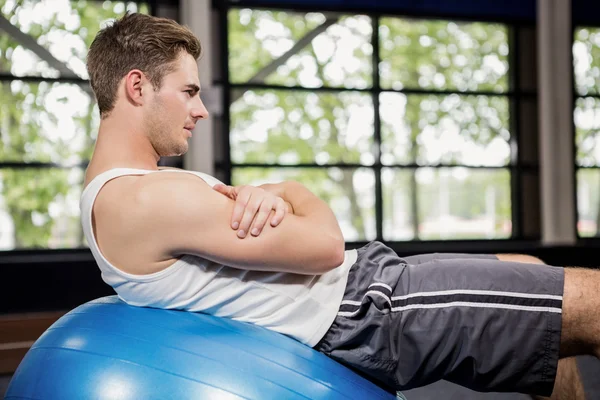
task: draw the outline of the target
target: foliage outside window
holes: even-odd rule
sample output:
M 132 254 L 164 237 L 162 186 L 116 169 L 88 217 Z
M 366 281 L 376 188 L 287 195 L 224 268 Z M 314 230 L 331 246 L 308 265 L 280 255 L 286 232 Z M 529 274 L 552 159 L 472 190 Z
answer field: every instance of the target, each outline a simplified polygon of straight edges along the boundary
M 96 33 L 107 22 L 122 15 L 126 10 L 148 13 L 148 5 L 141 3 L 110 1 L 68 1 L 0 0 L 0 9 L 3 25 L 11 28 L 0 32 L 0 250 L 43 248 L 76 248 L 86 246 L 79 222 L 79 199 L 83 182 L 85 168 L 90 157 L 99 121 L 98 109 L 89 85 L 85 64 L 86 53 Z
M 575 128 L 577 207 L 578 214 L 577 231 L 580 237 L 594 237 L 600 235 L 600 199 L 599 195 L 600 191 L 600 28 L 580 27 L 575 30 L 573 47 L 574 79 L 576 97 L 575 101 L 574 118 Z
M 346 241 L 382 239 L 388 241 L 457 239 L 500 239 L 512 236 L 510 173 L 512 137 L 510 121 L 509 28 L 504 24 L 347 15 L 312 12 L 307 13 L 239 8 L 232 7 L 227 11 L 228 35 L 230 149 L 231 171 L 232 184 L 254 184 L 292 179 L 302 182 L 331 206 L 339 219 Z

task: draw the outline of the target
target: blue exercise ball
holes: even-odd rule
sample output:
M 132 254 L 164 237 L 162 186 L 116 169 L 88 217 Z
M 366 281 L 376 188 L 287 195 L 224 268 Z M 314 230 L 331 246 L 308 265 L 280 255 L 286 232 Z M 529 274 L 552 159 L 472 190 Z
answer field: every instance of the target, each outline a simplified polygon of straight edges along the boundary
M 394 399 L 395 395 L 384 390 L 319 352 L 288 337 L 251 324 L 233 321 L 204 314 L 128 306 L 113 295 L 83 304 L 62 317 L 39 338 L 25 356 L 10 382 L 5 399 L 58 399 L 62 400 L 107 399 L 161 399 L 209 399 L 213 400 L 228 399 Z

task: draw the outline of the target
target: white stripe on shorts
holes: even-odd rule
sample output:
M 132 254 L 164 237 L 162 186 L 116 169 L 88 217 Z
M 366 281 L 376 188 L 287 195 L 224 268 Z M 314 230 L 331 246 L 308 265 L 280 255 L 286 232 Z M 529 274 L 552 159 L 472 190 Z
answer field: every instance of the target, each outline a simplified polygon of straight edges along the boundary
M 452 290 L 428 292 L 419 292 L 401 296 L 396 296 L 392 297 L 392 300 L 399 300 L 417 297 L 424 297 L 439 296 L 463 294 L 476 295 L 497 296 L 534 299 L 563 300 L 563 296 L 543 294 L 534 294 L 514 292 L 479 290 L 470 290 L 466 289 L 460 290 Z
M 370 290 L 365 293 L 363 298 L 369 295 L 375 295 L 384 299 L 390 307 L 391 312 L 396 312 L 417 309 L 430 309 L 454 307 L 470 307 L 507 309 L 525 311 L 545 312 L 562 313 L 562 309 L 554 307 L 525 306 L 521 305 L 514 305 L 498 303 L 484 303 L 459 301 L 442 303 L 426 304 L 414 304 L 397 307 L 392 307 L 392 301 L 401 300 L 417 297 L 447 296 L 464 294 L 465 295 L 496 296 L 532 299 L 557 300 L 562 301 L 564 296 L 541 294 L 532 294 L 516 292 L 497 291 L 462 289 L 454 290 L 412 293 L 407 295 L 390 297 L 378 290 Z M 344 300 L 339 305 L 351 305 L 359 307 L 354 311 L 348 311 L 338 312 L 337 316 L 343 316 L 350 317 L 355 315 L 359 312 L 362 301 Z M 383 283 L 372 283 L 368 288 L 380 286 L 385 288 L 391 291 L 391 287 Z
M 382 292 L 372 290 L 367 291 L 363 297 L 367 296 L 369 294 L 375 293 L 380 296 L 386 298 L 387 302 L 391 304 L 391 301 L 400 300 L 417 297 L 427 297 L 463 294 L 474 295 L 497 296 L 534 299 L 563 300 L 563 296 L 542 294 L 533 294 L 514 292 L 497 291 L 460 289 L 458 290 L 452 290 L 428 292 L 419 292 L 401 296 L 395 296 L 390 298 Z M 340 305 L 346 304 L 351 305 L 361 305 L 363 301 L 343 300 Z M 389 288 L 389 286 L 382 284 L 373 284 L 368 287 L 379 286 L 383 286 Z
M 400 307 L 391 308 L 392 312 L 404 311 L 418 309 L 434 309 L 438 308 L 461 307 L 488 308 L 505 309 L 521 311 L 541 312 L 558 313 L 563 313 L 561 308 L 547 307 L 523 306 L 497 303 L 487 303 L 465 302 L 448 302 L 450 303 L 426 304 L 416 304 Z M 338 312 L 337 316 L 351 317 L 357 314 L 361 310 L 359 309 L 352 312 Z

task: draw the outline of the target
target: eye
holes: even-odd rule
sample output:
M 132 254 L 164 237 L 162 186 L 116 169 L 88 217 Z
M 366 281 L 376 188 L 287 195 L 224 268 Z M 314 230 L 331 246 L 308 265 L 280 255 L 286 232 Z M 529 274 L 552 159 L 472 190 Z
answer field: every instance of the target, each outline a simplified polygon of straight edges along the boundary
M 187 90 L 184 92 L 188 93 L 189 97 L 193 97 L 195 93 L 195 91 L 193 90 Z

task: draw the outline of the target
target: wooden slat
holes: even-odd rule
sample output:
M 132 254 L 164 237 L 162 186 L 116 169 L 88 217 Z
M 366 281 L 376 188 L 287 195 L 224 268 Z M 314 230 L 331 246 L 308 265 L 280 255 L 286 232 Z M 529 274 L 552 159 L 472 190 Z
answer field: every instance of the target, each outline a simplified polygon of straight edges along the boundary
M 63 312 L 45 312 L 43 313 L 9 314 L 0 316 L 0 344 L 14 342 L 19 342 L 29 340 L 35 340 L 51 325 L 65 313 Z
M 0 350 L 0 374 L 11 374 L 15 371 L 28 350 L 29 347 L 25 348 L 19 348 L 3 350 Z
M 15 371 L 24 356 L 31 346 L 39 337 L 48 328 L 66 312 L 41 312 L 39 313 L 13 314 L 0 315 L 0 374 L 10 374 Z

